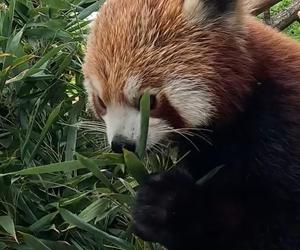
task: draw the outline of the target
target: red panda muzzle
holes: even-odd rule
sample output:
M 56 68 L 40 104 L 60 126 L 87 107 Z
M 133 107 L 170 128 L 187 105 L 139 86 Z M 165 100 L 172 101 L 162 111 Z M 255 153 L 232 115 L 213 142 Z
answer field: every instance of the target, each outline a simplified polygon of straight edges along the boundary
M 124 148 L 125 149 L 134 152 L 136 148 L 136 143 L 129 140 L 122 136 L 119 135 L 115 136 L 114 136 L 111 143 L 111 148 L 113 152 L 118 153 L 122 153 Z

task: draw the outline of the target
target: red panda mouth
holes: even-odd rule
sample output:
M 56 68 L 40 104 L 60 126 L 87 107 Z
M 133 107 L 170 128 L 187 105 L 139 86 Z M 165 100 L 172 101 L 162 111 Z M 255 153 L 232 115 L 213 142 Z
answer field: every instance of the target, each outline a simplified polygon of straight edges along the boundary
M 122 153 L 124 148 L 125 149 L 134 152 L 136 149 L 136 142 L 129 140 L 125 137 L 120 135 L 115 135 L 112 140 L 111 143 L 111 148 L 113 152 L 118 153 Z

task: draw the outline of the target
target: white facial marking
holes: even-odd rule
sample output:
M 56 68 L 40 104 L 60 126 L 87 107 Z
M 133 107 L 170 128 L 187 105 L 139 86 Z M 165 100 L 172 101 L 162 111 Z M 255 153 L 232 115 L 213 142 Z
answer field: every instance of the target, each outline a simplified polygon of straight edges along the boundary
M 126 106 L 107 106 L 107 112 L 105 116 L 103 116 L 106 126 L 107 137 L 110 144 L 115 136 L 122 136 L 135 143 L 138 144 L 140 136 L 140 112 L 132 107 Z M 164 120 L 156 118 L 150 118 L 149 125 L 148 135 L 147 148 L 151 148 L 154 145 L 158 143 L 167 136 L 170 131 L 168 124 Z
M 200 22 L 206 19 L 208 14 L 208 10 L 205 5 L 204 1 L 198 0 L 185 0 L 184 3 L 183 8 L 183 12 L 184 14 L 190 21 L 195 22 Z
M 204 125 L 207 125 L 211 117 L 215 112 L 216 108 L 213 104 L 214 97 L 213 92 L 209 90 L 209 88 L 198 80 L 192 78 L 172 77 L 175 80 L 170 80 L 167 84 L 163 91 L 164 91 L 170 103 L 179 113 L 188 124 L 193 127 Z
M 149 123 L 148 138 L 147 143 L 147 147 L 148 149 L 153 147 L 155 145 L 167 138 L 168 134 L 170 134 L 171 130 L 170 126 L 168 124 L 165 120 L 157 118 L 150 118 Z
M 104 120 L 106 127 L 106 132 L 108 140 L 110 145 L 115 135 L 123 136 L 134 143 L 138 144 L 139 139 L 140 135 L 140 112 L 136 109 L 132 107 L 124 105 L 111 105 L 107 107 L 106 114 L 101 118 Z M 162 119 L 156 118 L 150 118 L 149 123 L 148 137 L 147 144 L 147 148 L 151 148 L 158 143 L 163 139 L 167 137 L 170 132 L 170 128 L 167 122 Z M 124 88 L 124 94 L 130 102 L 133 102 L 138 96 L 139 91 L 141 86 L 141 81 L 138 76 L 134 76 L 129 78 Z M 101 85 L 99 81 L 94 78 L 89 77 L 89 78 L 85 80 L 84 85 L 88 95 L 89 103 L 91 109 L 94 110 L 93 94 L 98 94 L 101 98 L 102 92 Z M 154 94 L 155 94 L 160 90 L 150 89 L 149 91 Z
M 203 2 L 199 0 L 185 0 L 184 2 L 183 9 L 184 13 L 189 16 L 194 16 L 197 12 L 198 10 L 199 12 L 199 4 L 202 8 L 203 4 Z
M 109 142 L 111 143 L 115 135 L 119 135 L 123 136 L 129 140 L 135 142 L 138 140 L 140 127 L 140 112 L 132 107 L 126 106 L 107 106 L 107 112 L 103 119 L 105 122 L 107 130 L 107 137 Z
M 129 77 L 125 85 L 123 90 L 124 92 L 125 97 L 127 98 L 129 102 L 133 102 L 138 96 L 139 91 L 141 86 L 141 81 L 138 76 L 133 76 Z

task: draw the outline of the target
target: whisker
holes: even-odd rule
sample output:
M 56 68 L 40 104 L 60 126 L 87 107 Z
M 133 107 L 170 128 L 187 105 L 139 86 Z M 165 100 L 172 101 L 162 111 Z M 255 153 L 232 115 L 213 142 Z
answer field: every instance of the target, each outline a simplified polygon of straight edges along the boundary
M 197 146 L 182 132 L 181 132 L 176 129 L 169 127 L 168 128 L 157 131 L 155 132 L 158 133 L 175 133 L 180 135 L 188 141 L 198 150 L 199 150 Z
M 158 149 L 156 145 L 153 145 L 152 148 L 154 151 L 160 154 L 161 153 L 159 149 Z
M 157 142 L 156 144 L 164 149 L 167 149 L 169 144 L 167 145 L 165 145 L 161 143 Z
M 79 128 L 83 128 L 92 129 L 96 128 L 97 129 L 101 128 L 102 129 L 106 129 L 106 126 L 104 122 L 94 121 L 81 121 L 74 124 L 74 125 L 78 127 Z
M 158 133 L 175 133 L 179 134 L 189 141 L 191 142 L 192 141 L 188 138 L 187 137 L 191 136 L 195 136 L 201 139 L 210 145 L 214 145 L 213 144 L 205 135 L 198 133 L 192 132 L 191 129 L 195 130 L 196 131 L 206 131 L 213 132 L 206 129 L 196 128 L 190 128 L 192 129 L 186 128 L 178 128 L 176 129 L 171 127 L 167 127 L 158 131 L 155 132 Z M 195 146 L 195 143 L 193 143 L 193 146 Z M 197 147 L 196 147 L 197 149 L 199 148 Z
M 178 128 L 178 130 L 183 130 L 196 131 L 200 131 L 203 132 L 201 131 L 209 132 L 213 132 L 213 130 L 212 129 L 200 128 L 187 127 L 185 128 Z
M 208 139 L 208 138 L 203 135 L 198 133 L 182 132 L 184 134 L 188 136 L 194 136 L 199 138 L 206 142 L 211 146 L 214 144 Z
M 189 151 L 187 152 L 182 156 L 178 159 L 176 160 L 175 164 L 177 164 L 184 160 L 185 157 L 187 157 L 187 155 L 191 152 Z
M 180 132 L 173 129 L 172 130 L 173 132 L 177 134 L 182 136 L 184 138 L 189 142 L 190 142 L 190 143 L 197 151 L 201 151 L 199 149 L 192 140 L 187 137 L 187 136 Z

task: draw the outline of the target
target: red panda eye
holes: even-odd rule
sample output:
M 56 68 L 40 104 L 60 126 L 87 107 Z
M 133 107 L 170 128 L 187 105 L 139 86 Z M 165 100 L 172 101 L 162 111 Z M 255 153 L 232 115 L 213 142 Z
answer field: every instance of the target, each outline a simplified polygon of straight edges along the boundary
M 156 109 L 155 108 L 157 103 L 156 100 L 156 96 L 154 95 L 150 95 L 150 110 Z
M 95 111 L 98 116 L 102 116 L 106 114 L 106 106 L 102 100 L 99 96 L 95 96 L 94 94 L 94 105 Z
M 100 105 L 104 108 L 106 108 L 106 107 L 104 103 L 100 97 L 98 97 L 98 101 Z

